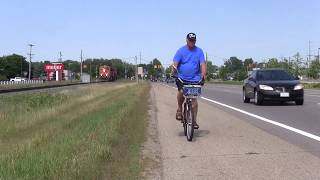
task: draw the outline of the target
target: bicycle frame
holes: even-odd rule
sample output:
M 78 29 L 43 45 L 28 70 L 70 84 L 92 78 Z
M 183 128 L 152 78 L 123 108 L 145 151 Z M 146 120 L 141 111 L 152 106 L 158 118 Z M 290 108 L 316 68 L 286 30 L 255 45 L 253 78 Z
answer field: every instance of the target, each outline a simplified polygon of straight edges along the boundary
M 184 133 L 187 138 L 188 141 L 192 141 L 194 130 L 194 111 L 192 105 L 193 104 L 192 101 L 194 101 L 201 93 L 201 87 L 203 86 L 196 84 L 183 84 L 183 96 L 185 97 L 185 101 L 183 105 L 183 121 L 182 121 L 184 129 Z M 182 83 L 183 81 L 179 79 Z

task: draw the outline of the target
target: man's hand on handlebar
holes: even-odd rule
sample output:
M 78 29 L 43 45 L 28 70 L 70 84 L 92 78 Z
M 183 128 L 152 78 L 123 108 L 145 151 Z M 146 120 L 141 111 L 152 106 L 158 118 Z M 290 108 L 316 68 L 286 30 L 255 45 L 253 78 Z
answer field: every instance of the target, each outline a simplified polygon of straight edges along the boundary
M 172 66 L 171 64 L 171 72 L 170 76 L 174 78 L 177 78 L 177 68 L 174 63 Z
M 205 85 L 204 84 L 206 78 L 206 74 L 201 74 L 201 85 Z

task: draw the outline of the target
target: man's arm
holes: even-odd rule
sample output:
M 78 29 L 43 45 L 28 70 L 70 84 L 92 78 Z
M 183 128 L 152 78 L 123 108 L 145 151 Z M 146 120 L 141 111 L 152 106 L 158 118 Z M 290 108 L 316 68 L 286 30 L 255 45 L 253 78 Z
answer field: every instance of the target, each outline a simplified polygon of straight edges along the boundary
M 173 60 L 172 71 L 173 72 L 177 72 L 178 62 L 174 61 Z
M 206 78 L 206 72 L 207 74 L 206 70 L 207 68 L 206 67 L 206 63 L 203 63 L 199 66 L 201 66 L 201 78 L 205 80 Z

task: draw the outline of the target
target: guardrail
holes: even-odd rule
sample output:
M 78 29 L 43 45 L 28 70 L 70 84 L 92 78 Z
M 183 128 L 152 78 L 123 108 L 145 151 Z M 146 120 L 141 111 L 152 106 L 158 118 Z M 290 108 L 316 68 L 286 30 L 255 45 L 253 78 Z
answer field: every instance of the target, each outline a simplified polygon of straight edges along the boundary
M 27 80 L 23 81 L 0 81 L 0 85 L 12 85 L 27 84 L 42 84 L 45 82 L 42 80 Z
M 13 92 L 29 91 L 30 90 L 43 89 L 54 88 L 68 86 L 80 85 L 98 83 L 109 82 L 107 81 L 94 81 L 90 82 L 77 82 L 73 83 L 59 84 L 51 84 L 43 83 L 43 85 L 39 86 L 17 88 L 13 88 L 10 86 L 6 86 L 10 88 L 7 89 L 0 89 L 0 94 L 8 93 Z M 7 80 L 6 82 L 8 82 Z

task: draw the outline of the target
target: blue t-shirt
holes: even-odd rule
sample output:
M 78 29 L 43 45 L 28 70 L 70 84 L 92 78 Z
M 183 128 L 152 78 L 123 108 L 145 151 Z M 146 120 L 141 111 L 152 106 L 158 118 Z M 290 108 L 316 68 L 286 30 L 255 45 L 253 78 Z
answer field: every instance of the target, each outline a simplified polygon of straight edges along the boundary
M 173 61 L 178 63 L 178 68 L 177 66 L 178 72 L 178 77 L 184 80 L 196 82 L 201 80 L 201 75 L 200 64 L 205 63 L 205 58 L 202 49 L 195 46 L 192 50 L 189 50 L 188 46 L 186 45 L 182 47 L 176 52 L 176 53 L 173 59 Z

